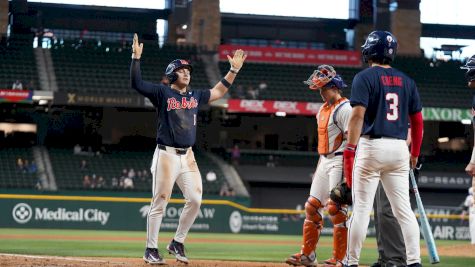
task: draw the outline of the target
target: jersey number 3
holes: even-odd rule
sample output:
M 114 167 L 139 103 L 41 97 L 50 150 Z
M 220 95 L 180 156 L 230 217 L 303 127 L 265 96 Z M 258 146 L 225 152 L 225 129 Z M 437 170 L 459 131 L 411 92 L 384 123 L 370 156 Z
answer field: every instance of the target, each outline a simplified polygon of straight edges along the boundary
M 398 109 L 399 102 L 398 98 L 398 94 L 394 93 L 387 93 L 385 98 L 389 105 L 389 110 L 386 115 L 387 120 L 392 121 L 394 121 L 398 119 L 399 110 Z

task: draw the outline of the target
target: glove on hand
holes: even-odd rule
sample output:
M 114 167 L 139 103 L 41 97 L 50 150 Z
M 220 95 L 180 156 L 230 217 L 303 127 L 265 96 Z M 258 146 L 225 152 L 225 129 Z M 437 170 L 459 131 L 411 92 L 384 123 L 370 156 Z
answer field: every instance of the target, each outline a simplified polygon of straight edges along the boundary
M 340 205 L 352 205 L 352 199 L 351 188 L 349 188 L 345 182 L 339 184 L 331 190 L 330 195 L 330 199 L 336 203 Z

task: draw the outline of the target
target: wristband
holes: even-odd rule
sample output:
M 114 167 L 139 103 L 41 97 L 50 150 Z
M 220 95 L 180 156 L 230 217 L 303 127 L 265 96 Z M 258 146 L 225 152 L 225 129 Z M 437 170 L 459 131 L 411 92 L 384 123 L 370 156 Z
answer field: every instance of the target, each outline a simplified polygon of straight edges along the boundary
M 238 74 L 238 71 L 234 70 L 235 69 L 231 69 L 228 71 L 234 74 Z
M 347 143 L 346 147 L 344 148 L 351 151 L 355 151 L 357 146 L 355 145 L 354 145 Z
M 475 164 L 475 146 L 472 150 L 472 153 L 470 162 L 471 164 Z
M 231 87 L 231 83 L 229 83 L 226 79 L 222 78 L 220 82 L 228 89 Z

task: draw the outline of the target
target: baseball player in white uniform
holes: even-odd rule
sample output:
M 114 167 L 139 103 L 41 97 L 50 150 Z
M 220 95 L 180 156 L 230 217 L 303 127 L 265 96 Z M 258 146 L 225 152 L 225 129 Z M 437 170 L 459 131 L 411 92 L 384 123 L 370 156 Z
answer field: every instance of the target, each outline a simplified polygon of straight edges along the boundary
M 225 95 L 247 57 L 242 50 L 236 50 L 233 57 L 227 56 L 231 66 L 226 76 L 211 89 L 207 90 L 188 90 L 191 77 L 192 67 L 187 60 L 179 59 L 173 60 L 168 66 L 165 72 L 170 82 L 170 86 L 143 81 L 141 76 L 140 61 L 143 44 L 139 44 L 137 34 L 135 34 L 132 48 L 133 52 L 130 72 L 132 88 L 151 100 L 156 109 L 159 119 L 157 123 L 157 144 L 154 154 L 151 169 L 153 177 L 152 199 L 147 218 L 147 234 L 146 247 L 143 260 L 150 264 L 165 264 L 165 261 L 158 251 L 158 236 L 163 216 L 172 192 L 173 187 L 176 181 L 183 194 L 186 202 L 182 212 L 174 239 L 168 244 L 167 249 L 169 253 L 174 255 L 178 261 L 188 264 L 188 259 L 185 254 L 184 241 L 199 211 L 202 197 L 202 179 L 192 150 L 196 137 L 197 115 L 200 106 L 219 99 Z
M 353 79 L 350 103 L 353 107 L 348 127 L 348 142 L 344 151 L 344 173 L 348 186 L 352 188 L 353 204 L 353 212 L 348 224 L 348 243 L 346 255 L 343 261 L 344 266 L 358 266 L 361 249 L 368 229 L 369 217 L 379 182 L 380 180 L 389 200 L 393 213 L 401 227 L 406 248 L 407 266 L 414 267 L 421 267 L 420 248 L 420 235 L 419 226 L 410 204 L 408 175 L 409 169 L 415 167 L 420 151 L 423 130 L 422 107 L 415 82 L 403 73 L 389 65 L 394 58 L 397 50 L 397 39 L 388 31 L 374 31 L 368 35 L 365 43 L 362 47 L 362 55 L 370 67 L 358 73 Z M 407 126 L 410 119 L 411 129 L 411 151 L 409 152 L 406 145 L 407 133 Z
M 338 204 L 329 199 L 331 189 L 343 181 L 342 170 L 342 153 L 346 143 L 346 134 L 348 121 L 351 111 L 351 107 L 347 98 L 341 96 L 342 89 L 347 87 L 341 77 L 337 75 L 333 67 L 328 65 L 320 65 L 304 83 L 308 85 L 311 90 L 319 90 L 324 102 L 316 116 L 318 127 L 318 145 L 319 161 L 313 177 L 310 194 L 305 205 L 306 216 L 303 227 L 303 239 L 300 252 L 292 255 L 286 260 L 287 264 L 293 265 L 316 266 L 317 262 L 315 251 L 323 224 L 322 213 L 326 205 L 334 226 L 333 231 L 333 258 L 324 261 L 328 264 L 334 265 L 344 257 L 346 248 L 347 232 L 346 224 L 347 216 L 347 207 Z

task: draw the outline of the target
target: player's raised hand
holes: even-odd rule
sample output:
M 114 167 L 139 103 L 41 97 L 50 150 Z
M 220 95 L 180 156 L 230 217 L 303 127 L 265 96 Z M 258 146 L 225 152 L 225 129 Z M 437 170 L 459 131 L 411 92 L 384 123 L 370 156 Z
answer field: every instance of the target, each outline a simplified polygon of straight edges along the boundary
M 143 49 L 143 43 L 139 43 L 138 36 L 136 33 L 134 35 L 132 47 L 132 58 L 135 59 L 140 59 Z
M 231 70 L 238 72 L 241 68 L 244 62 L 247 57 L 247 53 L 246 55 L 243 50 L 239 49 L 238 50 L 237 49 L 232 57 L 228 55 L 227 56 L 227 57 L 231 66 Z

